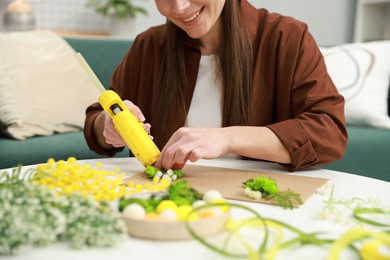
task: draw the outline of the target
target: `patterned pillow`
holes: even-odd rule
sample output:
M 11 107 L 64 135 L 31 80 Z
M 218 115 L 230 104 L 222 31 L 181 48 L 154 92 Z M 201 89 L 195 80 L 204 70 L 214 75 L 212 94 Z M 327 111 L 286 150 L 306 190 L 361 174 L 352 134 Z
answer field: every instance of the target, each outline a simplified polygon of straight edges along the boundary
M 354 125 L 362 125 L 390 129 L 390 118 L 388 112 L 388 99 L 390 80 L 390 41 L 375 41 L 377 42 L 357 43 L 348 44 L 327 48 L 321 48 L 329 74 L 340 92 L 344 97 L 346 101 L 345 111 L 347 124 Z

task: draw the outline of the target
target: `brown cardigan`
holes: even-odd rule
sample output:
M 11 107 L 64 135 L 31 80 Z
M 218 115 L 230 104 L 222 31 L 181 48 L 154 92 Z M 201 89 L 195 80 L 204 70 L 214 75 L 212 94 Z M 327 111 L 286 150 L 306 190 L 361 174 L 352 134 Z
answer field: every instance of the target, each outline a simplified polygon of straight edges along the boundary
M 343 155 L 347 141 L 347 134 L 344 115 L 344 100 L 335 87 L 327 72 L 323 58 L 316 43 L 305 24 L 292 18 L 270 13 L 264 9 L 257 9 L 250 5 L 246 0 L 242 0 L 242 9 L 245 19 L 245 25 L 249 32 L 253 47 L 254 59 L 254 66 L 253 85 L 251 91 L 249 122 L 251 126 L 267 126 L 276 134 L 287 148 L 291 155 L 292 161 L 291 165 L 283 165 L 291 171 L 329 163 L 338 159 Z M 115 91 L 124 99 L 130 100 L 138 106 L 152 126 L 152 131 L 158 131 L 158 126 L 154 125 L 155 120 L 152 105 L 155 98 L 153 89 L 159 87 L 158 81 L 164 46 L 166 25 L 151 28 L 137 37 L 132 46 L 114 73 L 111 82 L 111 88 Z M 201 54 L 196 40 L 188 38 L 186 46 L 187 73 L 190 90 L 186 98 L 187 110 L 190 105 L 196 81 L 200 58 Z M 104 150 L 98 146 L 93 133 L 92 124 L 102 108 L 96 103 L 87 108 L 84 132 L 90 149 L 100 154 L 111 156 L 121 149 Z

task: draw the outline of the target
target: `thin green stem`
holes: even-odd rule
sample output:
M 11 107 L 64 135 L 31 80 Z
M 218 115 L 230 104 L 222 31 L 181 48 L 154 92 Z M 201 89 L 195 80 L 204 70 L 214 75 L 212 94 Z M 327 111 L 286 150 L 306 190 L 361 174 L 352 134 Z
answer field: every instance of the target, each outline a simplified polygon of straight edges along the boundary
M 376 226 L 383 227 L 390 227 L 390 225 L 385 223 L 383 223 L 366 218 L 361 216 L 363 214 L 383 214 L 388 216 L 390 220 L 390 214 L 382 209 L 380 208 L 358 208 L 353 211 L 353 217 L 359 221 L 364 223 Z

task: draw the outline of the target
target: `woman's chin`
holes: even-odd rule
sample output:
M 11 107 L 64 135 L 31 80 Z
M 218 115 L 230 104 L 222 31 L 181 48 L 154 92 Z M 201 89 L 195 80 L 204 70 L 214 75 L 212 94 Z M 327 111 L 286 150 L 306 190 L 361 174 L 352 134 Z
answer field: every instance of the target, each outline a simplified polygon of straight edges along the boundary
M 187 35 L 192 38 L 195 39 L 199 39 L 203 37 L 208 33 L 201 31 L 197 30 L 199 31 L 186 31 Z

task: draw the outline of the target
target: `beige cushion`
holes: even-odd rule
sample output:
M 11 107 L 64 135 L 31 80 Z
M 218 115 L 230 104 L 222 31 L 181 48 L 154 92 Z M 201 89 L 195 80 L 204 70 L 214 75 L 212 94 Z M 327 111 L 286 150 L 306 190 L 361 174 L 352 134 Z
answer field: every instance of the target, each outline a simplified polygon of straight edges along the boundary
M 99 93 L 77 58 L 74 50 L 68 45 L 66 41 L 52 31 L 31 31 L 29 32 L 13 32 L 0 34 L 0 125 L 2 132 L 13 138 L 21 140 L 36 135 L 50 135 L 57 132 L 79 131 L 83 127 L 86 107 L 90 104 L 97 101 Z

